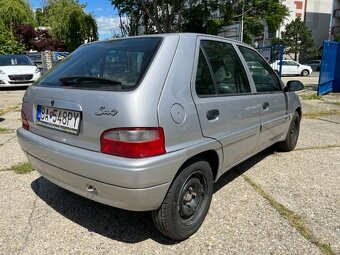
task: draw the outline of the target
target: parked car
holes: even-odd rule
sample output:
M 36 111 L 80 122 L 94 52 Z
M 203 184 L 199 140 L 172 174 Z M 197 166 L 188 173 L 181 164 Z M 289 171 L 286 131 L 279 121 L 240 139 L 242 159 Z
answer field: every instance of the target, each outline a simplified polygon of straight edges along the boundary
M 319 60 L 312 60 L 308 61 L 305 65 L 307 65 L 311 67 L 313 71 L 320 71 L 321 67 L 321 62 L 323 61 Z
M 68 190 L 101 203 L 132 211 L 150 211 L 155 225 L 164 235 L 177 240 L 184 240 L 196 232 L 204 220 L 211 202 L 214 182 L 229 169 L 273 144 L 283 151 L 292 151 L 298 141 L 301 112 L 300 102 L 294 91 L 302 89 L 303 85 L 298 81 L 289 81 L 286 87 L 260 54 L 246 44 L 214 36 L 186 33 L 134 37 L 86 44 L 77 49 L 27 90 L 23 98 L 22 111 L 22 126 L 17 132 L 19 143 L 36 170 L 47 179 Z
M 34 65 L 30 59 L 25 55 L 0 55 L 0 88 L 3 87 L 29 86 L 40 77 L 40 71 L 38 67 Z
M 307 76 L 311 74 L 312 73 L 312 69 L 311 67 L 307 65 L 303 65 L 293 60 L 282 60 L 282 70 L 281 75 L 289 76 L 292 75 L 296 75 Z M 280 72 L 280 60 L 276 60 L 269 65 L 278 73 Z

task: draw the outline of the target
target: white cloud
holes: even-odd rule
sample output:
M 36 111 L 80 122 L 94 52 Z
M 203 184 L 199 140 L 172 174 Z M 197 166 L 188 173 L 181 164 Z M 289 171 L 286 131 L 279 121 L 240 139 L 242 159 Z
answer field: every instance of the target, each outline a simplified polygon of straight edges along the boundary
M 96 10 L 100 12 L 104 10 L 103 8 L 96 8 Z
M 109 39 L 113 37 L 114 34 L 118 34 L 121 32 L 119 27 L 120 25 L 120 20 L 118 16 L 115 17 L 101 16 L 97 18 L 96 19 L 96 20 L 98 28 L 99 39 L 101 40 L 105 39 Z M 127 18 L 123 18 L 123 20 L 127 20 Z
M 105 39 L 112 38 L 113 33 L 120 33 L 120 27 L 119 29 L 120 22 L 119 17 L 111 17 L 101 16 L 97 18 L 96 19 L 97 24 L 98 28 L 98 31 L 100 39 Z

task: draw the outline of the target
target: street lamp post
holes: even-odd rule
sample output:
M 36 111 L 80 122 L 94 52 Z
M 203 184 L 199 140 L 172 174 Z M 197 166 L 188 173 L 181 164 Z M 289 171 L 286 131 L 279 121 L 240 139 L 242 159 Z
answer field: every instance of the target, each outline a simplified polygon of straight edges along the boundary
M 243 38 L 244 22 L 244 0 L 242 2 L 242 9 L 241 18 L 241 22 L 240 41 L 243 42 Z

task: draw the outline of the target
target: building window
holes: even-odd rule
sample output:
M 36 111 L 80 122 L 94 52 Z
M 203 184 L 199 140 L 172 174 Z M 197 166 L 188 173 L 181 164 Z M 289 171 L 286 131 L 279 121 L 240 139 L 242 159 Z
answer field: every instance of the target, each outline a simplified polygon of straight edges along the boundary
M 301 10 L 303 7 L 303 2 L 301 1 L 294 1 L 296 8 L 297 9 Z
M 296 15 L 294 16 L 298 17 L 302 17 L 302 13 L 296 13 Z
M 334 15 L 332 15 L 336 18 L 340 18 L 340 9 L 335 9 L 334 11 Z

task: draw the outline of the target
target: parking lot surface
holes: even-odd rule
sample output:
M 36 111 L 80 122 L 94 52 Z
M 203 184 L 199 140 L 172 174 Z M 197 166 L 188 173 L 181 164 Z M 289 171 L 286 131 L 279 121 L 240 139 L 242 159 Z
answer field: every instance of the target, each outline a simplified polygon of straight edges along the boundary
M 60 188 L 39 175 L 36 171 L 25 174 L 18 174 L 11 170 L 13 166 L 27 161 L 17 142 L 15 131 L 21 124 L 20 117 L 20 105 L 24 90 L 0 90 L 0 184 L 2 188 L 0 194 L 0 254 L 340 254 L 340 115 L 339 108 L 340 96 L 332 94 L 322 100 L 301 100 L 307 110 L 301 124 L 300 138 L 296 149 L 288 153 L 278 153 L 271 149 L 266 150 L 227 172 L 216 184 L 210 211 L 203 225 L 196 234 L 187 240 L 179 243 L 171 241 L 159 234 L 153 225 L 150 214 L 146 212 L 139 213 L 126 211 L 96 203 Z M 310 87 L 300 95 L 312 93 L 318 79 L 314 76 L 299 78 Z M 333 108 L 332 115 L 327 114 L 327 107 Z M 309 114 L 316 111 L 322 112 L 317 115 Z

